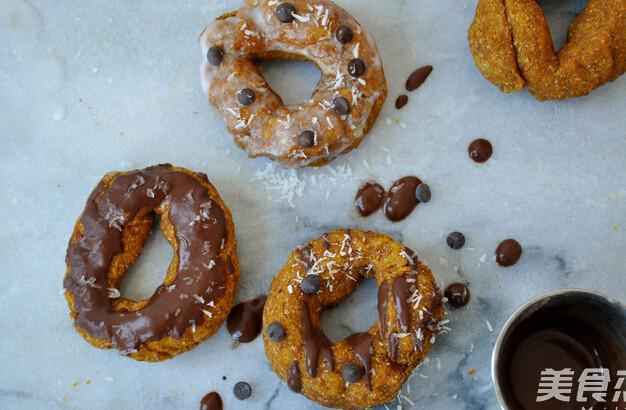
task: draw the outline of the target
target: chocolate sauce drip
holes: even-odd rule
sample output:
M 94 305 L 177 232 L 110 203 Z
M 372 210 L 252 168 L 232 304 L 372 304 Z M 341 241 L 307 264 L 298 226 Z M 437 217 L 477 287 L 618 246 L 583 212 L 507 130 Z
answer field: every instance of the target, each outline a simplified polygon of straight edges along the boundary
M 200 404 L 200 410 L 223 410 L 223 405 L 221 397 L 217 392 L 211 392 L 204 396 Z
M 496 262 L 501 266 L 506 267 L 514 265 L 518 261 L 521 256 L 522 252 L 522 247 L 516 240 L 512 239 L 506 239 L 499 244 L 495 252 L 496 256 Z
M 94 338 L 110 340 L 122 354 L 132 354 L 144 344 L 168 336 L 179 340 L 188 327 L 202 324 L 206 318 L 203 310 L 211 311 L 206 303 L 217 300 L 224 294 L 229 274 L 226 267 L 235 269 L 219 256 L 220 246 L 229 238 L 223 210 L 210 198 L 208 190 L 186 172 L 172 170 L 172 165 L 165 164 L 117 176 L 105 191 L 102 181 L 91 194 L 80 220 L 85 232 L 78 236 L 75 243 L 70 242 L 65 260 L 70 270 L 64 281 L 65 290 L 74 296 L 74 306 L 77 313 L 74 324 Z M 164 202 L 169 204 L 169 216 L 178 246 L 177 278 L 168 286 L 160 285 L 144 307 L 136 311 L 116 310 L 109 295 L 107 272 L 114 256 L 123 252 L 122 232 L 142 209 L 154 210 Z
M 427 326 L 435 322 L 435 319 L 433 319 L 432 315 L 435 309 L 440 305 L 441 305 L 443 296 L 439 287 L 435 285 L 433 293 L 430 300 L 429 307 L 426 311 L 424 311 L 422 319 L 421 318 L 419 327 Z
M 416 271 L 418 264 L 418 256 L 416 252 L 411 249 L 407 247 L 405 247 L 405 251 L 410 258 L 409 263 L 412 269 Z
M 252 341 L 260 334 L 262 327 L 263 308 L 267 297 L 266 295 L 261 295 L 251 300 L 240 303 L 233 307 L 227 318 L 227 328 L 233 339 L 241 343 L 247 343 Z
M 420 68 L 413 72 L 409 77 L 406 82 L 406 87 L 407 91 L 413 91 L 421 86 L 432 71 L 433 67 L 429 65 Z
M 290 389 L 295 392 L 300 392 L 302 388 L 301 372 L 297 361 L 294 360 L 290 365 L 287 380 L 287 384 Z
M 370 334 L 366 332 L 361 333 L 356 333 L 345 339 L 355 353 L 364 368 L 364 373 L 367 387 L 371 390 L 371 377 L 370 373 L 371 367 L 371 358 L 373 353 L 372 338 Z
M 300 257 L 300 262 L 304 268 L 307 272 L 313 267 L 315 259 L 312 247 L 310 243 L 306 243 L 297 247 L 297 250 Z
M 301 301 L 301 309 L 303 332 L 303 341 L 305 356 L 305 364 L 308 372 L 311 377 L 315 377 L 317 373 L 317 364 L 320 350 L 328 367 L 331 371 L 334 370 L 334 359 L 331 347 L 333 345 L 324 333 L 313 326 L 308 306 L 305 301 Z
M 465 306 L 469 302 L 470 298 L 470 292 L 468 288 L 465 284 L 461 283 L 452 283 L 446 287 L 444 291 L 444 295 L 447 299 L 449 305 L 456 309 Z
M 394 222 L 402 220 L 408 216 L 419 203 L 419 200 L 416 198 L 415 191 L 417 187 L 422 181 L 418 178 L 414 176 L 407 176 L 395 181 L 391 188 L 386 194 L 384 198 L 383 212 L 388 219 Z
M 324 250 L 328 250 L 330 246 L 330 242 L 327 233 L 324 233 L 322 236 L 323 240 L 323 244 Z
M 368 216 L 380 208 L 385 191 L 381 185 L 373 181 L 367 183 L 360 188 L 357 193 L 354 204 L 361 216 L 366 217 Z
M 491 143 L 485 139 L 476 139 L 469 144 L 468 151 L 469 155 L 471 159 L 478 163 L 482 163 L 487 161 L 491 157 L 493 150 Z
M 387 310 L 389 295 L 389 285 L 387 281 L 383 281 L 380 285 L 378 291 L 378 303 L 377 305 L 379 313 L 379 317 L 381 325 L 381 337 L 385 336 L 387 329 Z
M 399 354 L 398 347 L 399 341 L 396 333 L 392 332 L 390 335 L 390 358 L 394 361 L 398 360 Z
M 392 293 L 394 301 L 398 323 L 401 331 L 404 332 L 409 332 L 410 322 L 410 313 L 411 311 L 408 300 L 409 294 L 409 284 L 405 278 L 400 276 L 395 278 L 392 284 Z

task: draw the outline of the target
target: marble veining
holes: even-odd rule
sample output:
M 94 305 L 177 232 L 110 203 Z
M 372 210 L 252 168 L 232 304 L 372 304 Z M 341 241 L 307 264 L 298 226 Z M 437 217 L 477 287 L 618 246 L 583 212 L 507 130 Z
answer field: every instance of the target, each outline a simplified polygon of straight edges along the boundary
M 225 328 L 196 349 L 161 364 L 141 363 L 89 346 L 73 329 L 61 288 L 67 242 L 88 194 L 107 171 L 137 169 L 164 161 L 207 173 L 234 215 L 242 274 L 236 303 L 267 292 L 272 279 L 296 245 L 342 227 L 384 232 L 412 249 L 429 265 L 442 288 L 455 281 L 469 282 L 472 299 L 466 307 L 445 311 L 451 331 L 439 336 L 427 359 L 417 368 L 390 409 L 499 409 L 489 375 L 492 344 L 507 317 L 523 302 L 545 291 L 569 287 L 592 289 L 626 302 L 626 278 L 624 274 L 626 169 L 626 78 L 621 78 L 575 100 L 539 103 L 526 92 L 506 95 L 482 78 L 471 58 L 465 36 L 478 1 L 432 2 L 365 0 L 336 0 L 373 33 L 381 52 L 390 94 L 375 126 L 358 149 L 323 168 L 284 171 L 266 159 L 248 159 L 234 144 L 224 125 L 204 100 L 198 72 L 198 35 L 212 19 L 240 7 L 240 0 L 171 2 L 159 0 L 133 7 L 123 0 L 104 2 L 47 2 L 43 0 L 3 0 L 0 11 L 0 168 L 3 172 L 0 214 L 0 296 L 5 310 L 0 319 L 0 408 L 170 409 L 197 408 L 205 393 L 218 391 L 226 408 L 315 410 L 321 407 L 288 389 L 271 370 L 260 339 L 231 349 L 232 341 Z M 392 224 L 380 211 L 361 219 L 351 204 L 360 185 L 373 178 L 386 187 L 405 175 L 415 175 L 431 186 L 432 201 L 419 205 L 406 220 Z M 368 296 L 376 287 L 364 283 L 363 292 L 324 315 L 324 325 L 333 338 L 372 326 Z M 162 278 L 172 254 L 154 237 L 125 286 L 128 295 L 149 295 Z M 547 7 L 556 42 L 562 42 L 570 18 L 582 8 L 580 0 Z M 411 71 L 428 63 L 435 68 L 425 83 L 409 95 L 408 105 L 398 112 L 393 105 Z M 307 64 L 272 64 L 272 81 L 284 89 L 300 87 L 294 80 L 313 71 Z M 495 264 L 494 251 L 500 240 L 513 237 L 524 247 L 520 262 L 506 269 Z M 467 144 L 479 137 L 490 139 L 495 151 L 487 163 L 477 165 L 467 157 Z M 232 388 L 238 380 L 250 383 L 253 396 L 242 403 L 232 396 Z M 444 242 L 448 232 L 460 231 L 467 237 L 464 248 L 452 251 Z

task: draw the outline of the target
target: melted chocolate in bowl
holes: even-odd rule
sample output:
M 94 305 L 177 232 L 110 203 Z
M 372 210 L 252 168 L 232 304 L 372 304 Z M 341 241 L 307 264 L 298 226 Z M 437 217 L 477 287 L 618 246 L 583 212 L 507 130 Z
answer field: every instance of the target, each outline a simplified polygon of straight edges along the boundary
M 494 352 L 493 376 L 503 407 L 510 409 L 580 409 L 582 404 L 586 409 L 596 405 L 616 404 L 623 405 L 622 402 L 612 403 L 617 379 L 617 371 L 626 369 L 626 309 L 616 304 L 610 304 L 604 297 L 597 294 L 578 291 L 565 291 L 569 293 L 546 298 L 528 308 L 509 326 L 505 325 Z M 542 371 L 548 369 L 561 370 L 570 368 L 573 372 L 570 381 L 572 385 L 569 402 L 553 398 L 543 401 L 536 400 L 545 393 L 539 393 Z M 586 401 L 578 401 L 579 380 L 584 369 L 603 368 L 609 373 L 610 379 L 604 398 L 606 403 L 599 402 L 590 391 L 585 392 Z

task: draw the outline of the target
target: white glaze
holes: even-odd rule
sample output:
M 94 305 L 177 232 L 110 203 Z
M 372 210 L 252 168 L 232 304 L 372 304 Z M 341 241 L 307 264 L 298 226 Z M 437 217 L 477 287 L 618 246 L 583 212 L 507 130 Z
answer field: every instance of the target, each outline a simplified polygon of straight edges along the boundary
M 225 121 L 237 144 L 246 150 L 251 157 L 267 156 L 277 161 L 285 168 L 306 166 L 324 159 L 332 159 L 349 149 L 362 137 L 365 126 L 376 101 L 382 94 L 385 81 L 380 58 L 373 37 L 365 30 L 345 11 L 329 1 L 294 1 L 297 16 L 292 23 L 282 23 L 275 16 L 276 0 L 249 2 L 232 17 L 215 21 L 208 26 L 200 37 L 203 59 L 201 67 L 201 82 L 208 101 Z M 284 106 L 280 97 L 272 90 L 251 60 L 268 51 L 276 51 L 301 56 L 316 63 L 322 76 L 311 99 L 298 106 Z M 357 79 L 347 73 L 348 62 L 357 56 L 366 62 L 366 73 Z M 332 109 L 332 101 L 342 94 L 351 104 L 351 114 L 341 116 Z M 335 38 L 334 32 L 342 24 L 352 28 L 355 37 L 349 44 L 341 44 Z M 236 99 L 237 92 L 245 87 L 255 91 L 256 99 L 252 105 L 243 107 Z M 209 64 L 206 58 L 207 50 L 213 46 L 221 48 L 225 55 L 219 67 Z M 303 130 L 312 130 L 316 137 L 316 145 L 307 149 L 301 148 L 297 137 Z M 313 41 L 314 36 L 321 36 L 322 41 Z

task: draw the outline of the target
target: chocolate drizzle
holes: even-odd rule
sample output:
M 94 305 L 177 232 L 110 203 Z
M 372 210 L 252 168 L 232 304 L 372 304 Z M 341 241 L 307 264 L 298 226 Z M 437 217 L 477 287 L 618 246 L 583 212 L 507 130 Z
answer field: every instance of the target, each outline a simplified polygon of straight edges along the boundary
M 66 258 L 69 271 L 64 280 L 64 287 L 74 298 L 74 308 L 77 314 L 74 320 L 77 327 L 95 338 L 109 340 L 123 354 L 132 354 L 144 344 L 168 336 L 179 340 L 189 326 L 202 324 L 211 308 L 205 304 L 217 300 L 224 294 L 229 275 L 235 270 L 231 263 L 226 263 L 220 256 L 220 246 L 229 238 L 224 212 L 217 203 L 210 199 L 208 190 L 186 172 L 172 170 L 172 165 L 165 164 L 117 176 L 106 190 L 104 181 L 100 183 L 89 197 L 84 211 L 79 220 L 84 229 L 69 245 Z M 114 256 L 123 252 L 122 232 L 130 221 L 146 209 L 152 211 L 163 204 L 173 228 L 177 244 L 178 274 L 170 286 L 160 285 L 144 307 L 132 312 L 124 309 L 116 310 L 109 295 L 109 284 L 107 273 Z
M 387 310 L 389 294 L 389 286 L 387 281 L 383 281 L 380 285 L 378 291 L 378 303 L 377 305 L 379 313 L 379 318 L 381 325 L 381 337 L 385 336 L 387 329 Z
M 416 252 L 411 249 L 405 246 L 405 250 L 406 254 L 411 258 L 409 261 L 409 265 L 414 272 L 417 268 L 418 264 L 418 256 Z
M 300 257 L 299 261 L 307 272 L 313 267 L 315 259 L 312 247 L 310 243 L 306 243 L 297 247 L 297 250 Z
M 290 389 L 295 392 L 300 392 L 302 388 L 301 372 L 297 361 L 294 360 L 290 365 L 287 380 L 287 384 Z
M 392 284 L 392 295 L 393 295 L 397 318 L 400 329 L 403 332 L 408 332 L 410 325 L 410 307 L 408 302 L 409 292 L 409 285 L 407 281 L 403 276 L 396 277 Z
M 439 287 L 435 285 L 433 294 L 432 294 L 428 309 L 424 313 L 423 317 L 420 321 L 420 327 L 426 326 L 432 324 L 434 320 L 432 316 L 434 309 L 441 305 L 443 296 Z
M 399 341 L 396 332 L 392 332 L 390 335 L 390 339 L 389 343 L 390 347 L 390 358 L 395 361 L 397 360 L 399 356 L 398 345 Z
M 371 378 L 370 374 L 371 366 L 371 358 L 373 353 L 372 336 L 366 332 L 361 333 L 356 333 L 346 338 L 346 341 L 350 346 L 363 366 L 367 386 L 371 391 Z
M 204 396 L 200 404 L 200 410 L 223 410 L 223 405 L 221 397 L 217 392 L 211 392 Z
M 383 212 L 388 219 L 394 222 L 402 220 L 408 216 L 419 203 L 419 201 L 416 197 L 415 192 L 417 187 L 422 181 L 418 178 L 414 176 L 406 176 L 394 182 L 394 183 L 390 189 L 386 194 L 384 198 Z
M 330 246 L 330 242 L 327 233 L 324 233 L 322 236 L 323 240 L 323 244 L 324 250 L 328 250 Z
M 320 350 L 329 369 L 334 371 L 334 359 L 331 347 L 333 345 L 324 333 L 313 326 L 308 306 L 305 301 L 301 301 L 301 320 L 303 328 L 303 341 L 305 356 L 305 363 L 307 371 L 311 377 L 315 377 L 317 373 L 317 364 Z
M 227 328 L 233 339 L 241 343 L 247 343 L 252 341 L 260 334 L 262 327 L 262 321 L 263 309 L 267 296 L 261 295 L 251 300 L 240 303 L 233 307 L 227 318 Z

